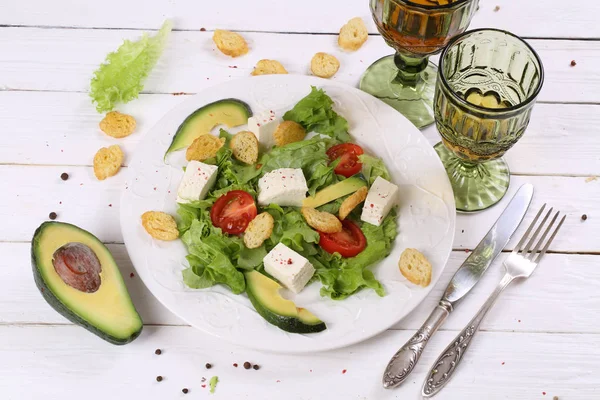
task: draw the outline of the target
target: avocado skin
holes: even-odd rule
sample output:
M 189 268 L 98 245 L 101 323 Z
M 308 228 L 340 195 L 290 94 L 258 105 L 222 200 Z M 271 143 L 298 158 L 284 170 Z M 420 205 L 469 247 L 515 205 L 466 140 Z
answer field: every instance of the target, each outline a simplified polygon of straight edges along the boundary
M 188 116 L 178 127 L 170 145 L 165 154 L 165 157 L 171 152 L 176 150 L 176 146 L 177 147 L 182 135 L 185 131 L 186 126 L 197 117 L 197 116 L 208 108 L 222 104 L 230 104 L 234 103 L 237 107 L 242 107 L 247 115 L 247 119 L 248 118 L 252 117 L 253 113 L 249 105 L 245 102 L 241 100 L 233 98 L 226 98 L 209 103 L 197 109 Z
M 32 239 L 31 254 L 32 269 L 35 283 L 42 296 L 53 309 L 73 323 L 84 328 L 110 343 L 117 345 L 122 345 L 130 343 L 140 335 L 143 329 L 143 326 L 127 338 L 116 338 L 108 334 L 93 326 L 75 314 L 64 305 L 54 294 L 49 288 L 40 273 L 37 266 L 38 262 L 35 250 L 38 241 L 38 237 L 47 226 L 55 223 L 48 221 L 41 224 L 35 231 Z M 61 223 L 79 229 L 80 228 L 72 224 Z

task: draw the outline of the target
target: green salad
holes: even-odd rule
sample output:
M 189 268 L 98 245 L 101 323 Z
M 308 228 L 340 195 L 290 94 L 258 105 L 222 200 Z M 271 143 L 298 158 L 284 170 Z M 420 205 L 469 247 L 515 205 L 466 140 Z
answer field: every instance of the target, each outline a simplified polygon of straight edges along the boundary
M 308 139 L 262 151 L 256 164 L 250 165 L 240 162 L 234 156 L 230 145 L 233 135 L 222 129 L 219 136 L 225 143 L 213 157 L 202 162 L 218 167 L 216 181 L 203 200 L 193 201 L 178 205 L 178 228 L 189 253 L 186 258 L 190 266 L 183 271 L 183 281 L 191 288 L 200 289 L 219 284 L 224 285 L 236 294 L 245 293 L 247 284 L 246 276 L 252 269 L 265 275 L 263 259 L 278 243 L 282 243 L 308 260 L 315 270 L 310 282 L 320 281 L 320 294 L 339 301 L 367 287 L 384 297 L 384 288 L 368 267 L 388 256 L 397 233 L 395 206 L 383 217 L 378 226 L 361 220 L 362 205 L 355 208 L 346 218 L 359 227 L 366 240 L 366 246 L 354 257 L 344 257 L 338 252 L 329 253 L 320 244 L 321 234 L 307 223 L 299 208 L 274 204 L 257 205 L 258 213 L 267 212 L 272 216 L 274 223 L 271 235 L 257 248 L 247 248 L 241 235 L 229 234 L 212 223 L 211 210 L 218 199 L 229 192 L 236 190 L 245 191 L 256 200 L 259 190 L 257 181 L 267 173 L 283 168 L 301 169 L 305 177 L 309 197 L 319 196 L 320 191 L 349 179 L 362 179 L 369 188 L 378 177 L 389 180 L 390 176 L 384 163 L 373 155 L 362 154 L 358 156 L 360 171 L 351 177 L 336 173 L 344 158 L 332 159 L 328 151 L 337 145 L 352 142 L 347 121 L 333 110 L 331 98 L 321 89 L 313 87 L 309 94 L 283 115 L 283 120 L 296 122 L 310 132 L 321 134 Z M 318 206 L 317 210 L 337 214 L 347 194 Z

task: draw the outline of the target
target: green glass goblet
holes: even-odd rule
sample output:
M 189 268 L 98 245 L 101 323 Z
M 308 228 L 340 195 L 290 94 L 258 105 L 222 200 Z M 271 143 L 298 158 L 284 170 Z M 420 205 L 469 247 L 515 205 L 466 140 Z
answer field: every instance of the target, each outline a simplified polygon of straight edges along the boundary
M 437 53 L 456 35 L 466 30 L 477 7 L 479 0 L 370 0 L 370 9 L 378 30 L 387 44 L 395 50 L 395 54 L 381 58 L 370 66 L 363 75 L 359 84 L 360 89 L 373 95 L 398 110 L 420 129 L 434 122 L 433 109 L 433 100 L 437 70 L 436 66 L 428 61 L 429 56 Z
M 542 63 L 536 52 L 523 40 L 509 32 L 493 29 L 480 29 L 463 33 L 452 40 L 441 54 L 434 101 L 435 121 L 442 140 L 435 147 L 446 169 L 454 191 L 457 210 L 466 212 L 483 210 L 497 203 L 506 193 L 510 178 L 508 166 L 500 157 L 518 141 L 526 130 L 534 104 L 543 84 L 544 74 Z

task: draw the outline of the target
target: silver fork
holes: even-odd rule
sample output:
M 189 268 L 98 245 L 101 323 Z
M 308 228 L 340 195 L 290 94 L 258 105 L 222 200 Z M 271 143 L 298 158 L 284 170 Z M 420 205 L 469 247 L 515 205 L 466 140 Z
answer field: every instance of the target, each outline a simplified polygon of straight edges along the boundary
M 543 244 L 559 216 L 560 212 L 556 212 L 541 237 L 533 246 L 553 211 L 552 207 L 547 213 L 529 240 L 529 236 L 547 205 L 544 204 L 513 251 L 504 262 L 505 274 L 499 284 L 475 316 L 434 363 L 425 380 L 422 390 L 422 397 L 431 397 L 437 394 L 452 377 L 469 346 L 483 319 L 505 288 L 514 280 L 518 278 L 529 278 L 540 261 L 544 256 L 567 216 L 563 216 L 547 241 Z

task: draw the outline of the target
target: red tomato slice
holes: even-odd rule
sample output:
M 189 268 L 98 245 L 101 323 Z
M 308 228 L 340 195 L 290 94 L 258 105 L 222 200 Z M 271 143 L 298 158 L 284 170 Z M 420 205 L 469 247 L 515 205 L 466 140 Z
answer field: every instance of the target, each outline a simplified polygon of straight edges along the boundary
M 359 162 L 358 156 L 364 153 L 363 149 L 358 145 L 350 143 L 345 143 L 334 146 L 327 150 L 327 154 L 332 162 L 340 157 L 340 161 L 334 170 L 336 174 L 338 174 L 349 177 L 361 171 L 362 167 L 362 163 Z
M 347 219 L 342 221 L 342 231 L 337 233 L 327 233 L 319 232 L 320 236 L 319 245 L 326 251 L 330 253 L 338 252 L 344 257 L 354 257 L 364 250 L 367 244 L 366 239 L 359 226 L 353 222 Z
M 239 190 L 235 190 L 227 193 L 218 198 L 212 207 L 210 213 L 213 225 L 220 228 L 225 232 L 229 234 L 236 235 L 243 233 L 246 229 L 250 221 L 256 217 L 257 213 L 257 208 L 253 198 L 250 194 L 245 191 Z

